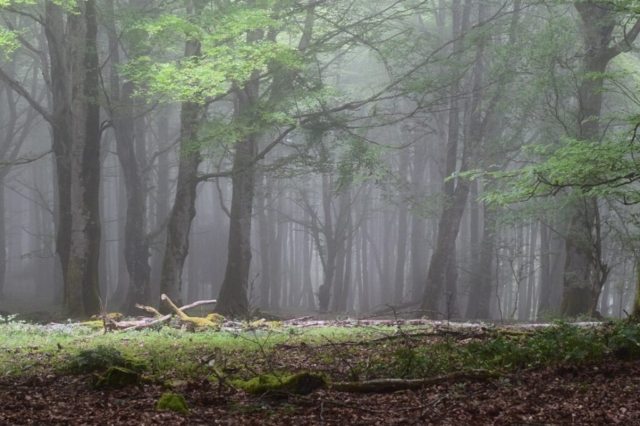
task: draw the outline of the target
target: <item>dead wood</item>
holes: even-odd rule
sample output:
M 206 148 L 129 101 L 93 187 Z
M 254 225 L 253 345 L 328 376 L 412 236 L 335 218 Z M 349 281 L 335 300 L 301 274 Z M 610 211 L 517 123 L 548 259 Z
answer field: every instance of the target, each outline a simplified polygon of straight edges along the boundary
M 138 324 L 132 325 L 128 327 L 123 329 L 122 331 L 127 331 L 138 330 L 150 327 L 156 325 L 156 324 L 168 321 L 172 317 L 172 313 L 161 317 L 151 321 L 143 320 L 144 321 L 139 321 Z
M 389 393 L 404 390 L 417 390 L 430 385 L 440 384 L 447 381 L 456 380 L 466 380 L 485 381 L 500 378 L 501 374 L 495 371 L 481 370 L 471 370 L 471 371 L 456 373 L 448 375 L 422 379 L 381 379 L 359 382 L 336 382 L 329 385 L 330 389 L 342 392 L 357 393 Z
M 205 300 L 201 301 L 197 301 L 179 308 L 180 311 L 184 311 L 190 309 L 200 306 L 205 305 L 216 304 L 218 300 Z
M 219 325 L 206 318 L 198 317 L 191 317 L 185 313 L 180 309 L 164 294 L 161 295 L 161 300 L 163 300 L 174 313 L 178 315 L 181 321 L 191 324 L 197 327 L 206 327 L 217 328 Z
M 145 311 L 154 315 L 154 317 L 159 318 L 161 318 L 163 315 L 158 311 L 154 308 L 150 306 L 142 305 L 136 303 L 135 306 L 137 308 Z

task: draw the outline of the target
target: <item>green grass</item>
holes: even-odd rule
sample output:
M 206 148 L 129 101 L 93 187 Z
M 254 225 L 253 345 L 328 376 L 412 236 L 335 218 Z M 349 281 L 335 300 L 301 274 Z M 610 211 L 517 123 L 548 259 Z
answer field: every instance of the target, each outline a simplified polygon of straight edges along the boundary
M 53 371 L 64 372 L 85 351 L 94 351 L 100 347 L 105 352 L 112 348 L 116 349 L 124 358 L 143 361 L 149 364 L 148 374 L 155 378 L 176 377 L 190 378 L 197 374 L 196 370 L 204 358 L 209 357 L 216 348 L 222 348 L 230 367 L 264 356 L 269 352 L 273 352 L 275 345 L 283 343 L 297 344 L 303 341 L 308 344 L 326 343 L 327 339 L 338 341 L 354 339 L 364 339 L 381 335 L 381 330 L 367 329 L 356 332 L 343 328 L 339 328 L 280 331 L 259 330 L 236 333 L 208 331 L 192 333 L 167 327 L 157 330 L 148 330 L 105 334 L 76 324 L 69 324 L 57 326 L 43 326 L 11 321 L 0 325 L 0 376 L 29 375 Z M 113 365 L 120 365 L 120 361 L 113 361 Z

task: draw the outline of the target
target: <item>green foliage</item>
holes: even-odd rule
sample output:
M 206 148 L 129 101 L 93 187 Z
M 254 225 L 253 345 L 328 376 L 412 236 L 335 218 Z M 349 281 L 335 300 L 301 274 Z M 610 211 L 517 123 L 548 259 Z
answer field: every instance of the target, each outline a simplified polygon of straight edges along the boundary
M 273 18 L 270 2 L 263 2 L 250 6 L 230 5 L 221 9 L 214 7 L 204 9 L 194 14 L 179 10 L 159 15 L 156 19 L 144 19 L 135 23 L 130 30 L 148 35 L 147 45 L 156 48 L 145 55 L 141 55 L 122 68 L 124 75 L 140 84 L 147 96 L 162 96 L 172 101 L 183 102 L 202 102 L 227 92 L 233 82 L 241 84 L 250 79 L 255 72 L 263 73 L 276 64 L 285 69 L 296 69 L 302 66 L 296 50 L 291 45 L 272 40 L 264 36 L 265 32 L 281 30 L 283 23 Z M 200 47 L 201 54 L 196 57 L 185 57 L 181 54 L 187 41 L 197 41 Z
M 370 179 L 380 180 L 383 176 L 388 171 L 381 159 L 382 153 L 388 150 L 383 147 L 372 144 L 363 138 L 352 136 L 340 140 L 338 143 L 343 146 L 344 152 L 339 157 L 337 170 L 338 172 L 338 186 L 337 190 L 340 191 L 352 185 L 356 185 Z
M 480 200 L 491 203 L 508 204 L 556 194 L 567 189 L 577 189 L 572 195 L 581 196 L 597 196 L 627 203 L 640 203 L 640 190 L 633 183 L 640 179 L 637 158 L 640 153 L 640 146 L 634 135 L 628 135 L 629 141 L 588 142 L 567 138 L 563 139 L 564 145 L 558 148 L 551 145 L 539 145 L 526 147 L 523 153 L 532 159 L 543 158 L 542 162 L 514 171 L 488 173 L 492 178 L 502 180 L 505 186 L 486 193 Z M 640 121 L 637 117 L 632 121 Z
M 631 360 L 640 358 L 640 325 L 633 323 L 625 323 L 623 325 L 612 328 L 608 336 L 608 346 L 615 356 L 619 358 Z

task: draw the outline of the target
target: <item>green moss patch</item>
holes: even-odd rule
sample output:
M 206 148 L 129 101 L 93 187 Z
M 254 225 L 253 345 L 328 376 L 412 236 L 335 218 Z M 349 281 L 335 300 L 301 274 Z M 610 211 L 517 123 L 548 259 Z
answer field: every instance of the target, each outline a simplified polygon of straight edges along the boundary
M 261 394 L 270 391 L 280 391 L 303 395 L 308 394 L 319 388 L 326 386 L 326 382 L 323 376 L 317 374 L 307 373 L 300 373 L 292 375 L 277 376 L 270 374 L 261 375 L 248 381 L 238 380 L 231 381 L 232 385 L 245 391 L 252 394 Z
M 158 401 L 156 409 L 161 410 L 168 410 L 187 415 L 191 413 L 188 407 L 185 399 L 182 395 L 178 394 L 168 393 L 164 393 Z

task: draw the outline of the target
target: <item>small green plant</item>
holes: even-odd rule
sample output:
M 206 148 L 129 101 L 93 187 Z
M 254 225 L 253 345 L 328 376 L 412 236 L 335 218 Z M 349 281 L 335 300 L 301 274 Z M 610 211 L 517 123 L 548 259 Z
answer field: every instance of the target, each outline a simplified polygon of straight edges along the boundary
M 619 323 L 610 330 L 610 334 L 608 336 L 608 346 L 614 356 L 620 359 L 630 360 L 640 358 L 640 327 L 638 324 L 628 323 Z

